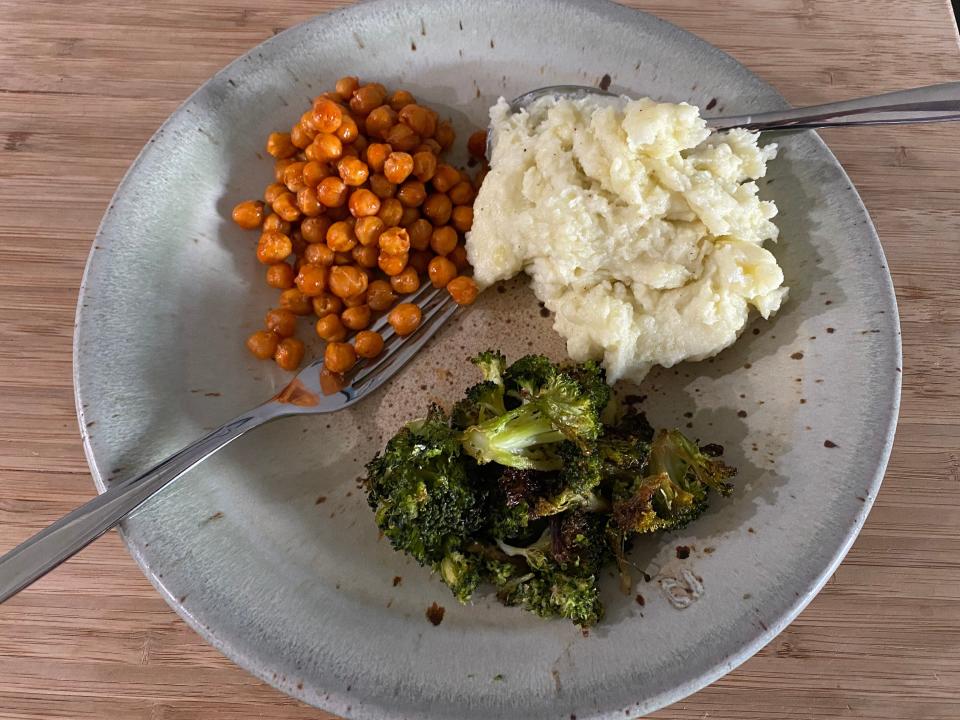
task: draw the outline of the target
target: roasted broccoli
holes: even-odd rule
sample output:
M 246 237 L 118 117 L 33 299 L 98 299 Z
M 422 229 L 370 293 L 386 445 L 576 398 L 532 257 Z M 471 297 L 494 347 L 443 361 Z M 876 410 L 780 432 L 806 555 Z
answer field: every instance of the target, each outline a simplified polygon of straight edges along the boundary
M 727 496 L 734 471 L 716 458 L 716 446 L 699 447 L 676 430 L 655 434 L 643 414 L 615 407 L 601 367 L 592 362 L 563 367 L 539 355 L 529 355 L 508 366 L 502 354 L 490 350 L 472 359 L 484 376 L 454 406 L 449 418 L 434 405 L 424 419 L 403 427 L 367 466 L 368 499 L 379 527 L 394 546 L 434 570 L 460 602 L 466 603 L 484 582 L 493 586 L 503 604 L 521 606 L 544 617 L 564 617 L 588 627 L 604 615 L 597 584 L 602 568 L 616 560 L 626 578 L 625 546 L 634 534 L 679 528 L 704 511 L 710 489 Z
M 534 469 L 546 471 L 561 469 L 562 461 L 553 445 L 569 440 L 581 446 L 596 439 L 602 431 L 600 416 L 603 406 L 596 403 L 604 396 L 598 389 L 598 383 L 603 383 L 603 374 L 599 366 L 579 365 L 575 374 L 557 367 L 541 356 L 527 356 L 507 368 L 502 377 L 505 393 L 521 402 L 519 406 L 493 417 L 484 417 L 479 403 L 468 397 L 471 402 L 471 412 L 458 411 L 458 418 L 475 417 L 479 420 L 464 429 L 462 440 L 464 450 L 482 464 L 493 462 L 509 467 Z
M 478 516 L 476 491 L 472 486 L 467 459 L 463 457 L 457 432 L 450 428 L 446 417 L 438 407 L 432 406 L 426 418 L 403 427 L 389 442 L 384 451 L 376 456 L 367 466 L 368 503 L 374 508 L 376 523 L 395 548 L 407 552 L 422 564 L 439 562 L 449 553 L 457 550 L 466 538 L 480 527 L 483 519 Z

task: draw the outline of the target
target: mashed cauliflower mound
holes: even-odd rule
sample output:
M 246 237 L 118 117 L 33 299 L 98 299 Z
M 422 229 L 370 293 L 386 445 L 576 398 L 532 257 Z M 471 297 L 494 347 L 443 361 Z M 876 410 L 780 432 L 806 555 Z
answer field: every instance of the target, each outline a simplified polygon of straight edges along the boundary
M 757 134 L 741 129 L 711 134 L 695 106 L 640 99 L 613 107 L 596 99 L 562 100 L 546 98 L 525 111 L 512 115 L 503 98 L 490 110 L 495 143 L 490 168 L 475 203 L 475 220 L 465 246 L 480 288 L 525 270 L 532 278 L 533 292 L 555 315 L 555 328 L 565 339 L 572 360 L 602 359 L 610 383 L 622 377 L 639 382 L 653 366 L 711 357 L 734 342 L 746 324 L 751 305 L 766 319 L 778 309 L 786 294 L 782 270 L 763 242 L 777 239 L 778 229 L 770 220 L 777 212 L 774 202 L 758 200 L 755 180 L 765 174 L 766 162 L 776 155 L 776 145 L 757 146 Z

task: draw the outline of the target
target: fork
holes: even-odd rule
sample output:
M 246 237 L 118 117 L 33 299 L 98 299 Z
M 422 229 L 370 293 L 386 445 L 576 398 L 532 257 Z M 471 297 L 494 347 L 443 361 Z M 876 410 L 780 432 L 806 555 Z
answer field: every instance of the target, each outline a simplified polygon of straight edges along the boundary
M 194 466 L 251 430 L 281 417 L 329 413 L 352 405 L 379 388 L 401 368 L 460 309 L 445 291 L 427 284 L 406 301 L 421 305 L 422 320 L 415 332 L 401 339 L 387 323 L 386 316 L 379 318 L 370 329 L 380 332 L 384 340 L 384 350 L 376 358 L 359 363 L 347 373 L 336 378 L 323 371 L 323 360 L 318 360 L 305 367 L 285 388 L 264 403 L 233 419 L 175 453 L 140 475 L 111 485 L 108 490 L 76 509 L 5 554 L 0 560 L 0 604 L 25 588 L 112 528 L 157 492 Z

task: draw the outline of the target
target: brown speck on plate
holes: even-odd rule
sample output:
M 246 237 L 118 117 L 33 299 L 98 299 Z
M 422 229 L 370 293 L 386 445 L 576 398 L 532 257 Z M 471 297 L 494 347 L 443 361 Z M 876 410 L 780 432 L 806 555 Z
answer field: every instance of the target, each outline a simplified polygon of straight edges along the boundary
M 604 74 L 599 82 L 600 89 L 606 91 L 610 86 L 612 80 L 610 74 Z
M 802 359 L 804 356 L 803 352 L 798 351 L 791 354 L 791 359 L 798 360 Z
M 748 527 L 747 529 L 748 533 L 753 534 L 755 534 L 756 530 L 752 527 Z
M 690 548 L 687 546 L 681 545 L 676 547 L 676 557 L 681 560 L 689 558 L 690 554 Z
M 838 445 L 834 442 L 828 439 L 829 440 L 825 440 L 823 444 L 825 448 L 832 449 L 838 447 Z
M 315 504 L 318 505 L 322 504 L 327 501 L 327 497 L 322 495 L 321 495 L 316 498 Z
M 392 579 L 392 584 L 394 587 L 399 586 L 402 582 L 402 577 L 400 576 L 394 576 L 393 581 Z
M 645 606 L 645 599 L 643 595 L 638 593 L 635 597 L 635 601 L 637 604 L 641 606 Z
M 438 626 L 442 622 L 445 612 L 445 608 L 439 605 L 434 601 L 431 606 L 427 608 L 425 614 L 427 618 L 434 626 Z
M 747 417 L 747 412 L 744 410 L 740 410 L 736 413 L 739 418 L 743 418 Z

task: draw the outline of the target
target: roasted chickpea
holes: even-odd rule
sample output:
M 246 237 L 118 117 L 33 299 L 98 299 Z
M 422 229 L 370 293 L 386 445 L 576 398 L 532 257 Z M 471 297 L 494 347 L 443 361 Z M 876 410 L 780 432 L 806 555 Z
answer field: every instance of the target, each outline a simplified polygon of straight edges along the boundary
M 442 151 L 441 146 L 432 138 L 427 138 L 416 150 L 416 152 L 426 151 L 438 156 Z
M 358 332 L 354 340 L 354 346 L 357 355 L 362 358 L 373 358 L 379 355 L 383 351 L 384 343 L 382 336 L 377 331 L 363 330 Z
M 275 182 L 282 183 L 285 169 L 290 164 L 297 161 L 295 157 L 279 159 L 274 161 L 274 174 Z
M 371 269 L 377 267 L 378 254 L 378 250 L 376 246 L 368 245 L 366 246 L 357 244 L 351 251 L 351 256 L 356 263 L 361 267 Z
M 305 123 L 299 122 L 291 128 L 290 138 L 292 144 L 300 150 L 303 150 L 311 144 L 316 135 L 316 131 Z
M 360 244 L 364 246 L 376 246 L 379 238 L 385 228 L 385 224 L 382 219 L 374 215 L 375 216 L 367 216 L 358 218 L 354 231 Z
M 367 294 L 367 303 L 372 310 L 380 312 L 389 309 L 393 304 L 397 297 L 388 281 L 378 279 L 369 283 Z
M 399 112 L 406 106 L 415 103 L 414 96 L 409 92 L 405 90 L 396 90 L 390 98 L 389 103 L 392 109 Z
M 354 119 L 348 115 L 344 115 L 340 126 L 335 133 L 343 145 L 350 145 L 355 143 L 361 137 L 358 125 Z
M 437 129 L 436 115 L 427 108 L 414 104 L 408 104 L 399 111 L 399 120 L 413 131 L 424 138 L 429 138 L 433 137 Z
M 312 111 L 313 125 L 319 132 L 330 133 L 335 133 L 341 125 L 343 116 L 343 112 L 340 106 L 331 100 L 326 98 L 319 98 L 314 102 Z
M 327 207 L 342 207 L 347 201 L 349 190 L 339 177 L 331 176 L 323 179 L 317 187 L 317 196 L 320 202 Z
M 268 137 L 266 147 L 266 151 L 272 156 L 276 158 L 289 158 L 296 154 L 297 149 L 291 141 L 290 133 L 273 132 Z
M 409 235 L 411 248 L 418 250 L 426 250 L 429 246 L 433 230 L 433 227 L 429 221 L 423 218 L 419 218 L 406 227 Z
M 341 342 L 346 339 L 347 333 L 346 328 L 344 327 L 338 314 L 331 313 L 320 317 L 315 324 L 315 330 L 318 336 L 328 342 Z
M 337 165 L 339 174 L 344 183 L 349 186 L 358 187 L 364 184 L 368 178 L 369 172 L 368 165 L 358 158 L 351 156 L 341 158 Z
M 436 131 L 433 136 L 436 141 L 440 144 L 441 148 L 445 150 L 451 147 L 456 137 L 455 132 L 451 124 L 447 121 L 443 121 L 438 123 L 437 122 Z
M 412 174 L 419 180 L 424 183 L 429 181 L 433 176 L 437 167 L 437 158 L 431 151 L 418 151 L 413 154 L 413 169 Z
M 296 204 L 301 213 L 308 218 L 313 218 L 319 216 L 324 210 L 324 206 L 320 203 L 314 188 L 310 187 L 305 187 L 297 192 L 296 200 Z
M 368 277 L 361 269 L 346 264 L 345 266 L 335 266 L 330 269 L 328 284 L 331 292 L 342 299 L 350 298 L 366 291 L 368 283 Z
M 428 250 L 423 251 L 417 250 L 410 251 L 408 262 L 408 266 L 413 268 L 417 271 L 418 275 L 426 275 L 429 262 L 435 256 Z
M 428 269 L 428 274 L 433 287 L 440 288 L 446 287 L 448 283 L 456 277 L 457 273 L 457 269 L 452 261 L 446 257 L 442 256 L 436 256 L 429 262 Z
M 458 238 L 456 231 L 450 225 L 436 228 L 433 232 L 431 237 L 430 244 L 431 249 L 438 255 L 447 255 L 456 247 Z
M 416 269 L 408 265 L 402 272 L 389 278 L 392 289 L 399 294 L 410 294 L 416 292 L 420 286 L 420 280 Z
M 264 199 L 266 203 L 271 204 L 281 195 L 289 191 L 288 189 L 283 183 L 279 182 L 277 183 L 273 183 L 267 186 L 264 191 Z
M 406 125 L 399 123 L 389 128 L 386 132 L 384 137 L 395 151 L 411 152 L 421 144 L 421 137 Z
M 317 243 L 324 242 L 326 237 L 326 232 L 333 221 L 328 217 L 324 215 L 317 217 L 304 219 L 300 226 L 300 230 L 304 240 L 308 243 Z
M 381 252 L 378 258 L 378 266 L 385 274 L 391 277 L 400 274 L 406 267 L 409 259 L 408 254 L 392 255 Z
M 466 205 L 459 205 L 453 208 L 451 215 L 451 221 L 456 230 L 461 233 L 465 233 L 471 230 L 473 222 L 474 211 L 472 206 Z
M 382 201 L 380 209 L 377 214 L 386 227 L 393 227 L 399 225 L 403 214 L 403 206 L 399 200 L 395 198 L 387 198 Z
M 388 316 L 388 321 L 398 336 L 403 337 L 409 335 L 414 332 L 421 322 L 422 314 L 420 309 L 417 305 L 410 303 L 401 303 L 392 309 Z
M 315 188 L 323 178 L 327 177 L 333 174 L 330 169 L 327 163 L 315 160 L 304 163 L 302 173 L 303 181 L 308 187 Z
M 471 183 L 467 181 L 461 181 L 449 190 L 449 199 L 456 205 L 468 205 L 475 199 L 475 192 Z
M 365 291 L 356 295 L 343 299 L 344 308 L 352 308 L 367 304 L 367 292 Z
M 318 296 L 326 290 L 327 278 L 327 267 L 322 265 L 307 264 L 302 265 L 295 279 L 296 286 L 305 296 L 310 297 Z
M 335 92 L 344 100 L 349 100 L 352 95 L 359 87 L 359 81 L 357 77 L 353 76 L 345 76 L 339 79 L 338 79 L 335 85 Z
M 397 113 L 387 105 L 381 105 L 368 114 L 365 120 L 365 127 L 366 133 L 369 137 L 382 139 L 385 138 L 388 132 L 397 122 Z
M 399 184 L 405 181 L 413 171 L 414 167 L 413 157 L 405 152 L 391 152 L 384 162 L 384 174 L 387 180 L 395 184 Z
M 296 196 L 292 193 L 288 191 L 279 195 L 271 204 L 273 211 L 286 221 L 292 222 L 300 218 L 301 213 L 296 204 Z
M 407 253 L 410 248 L 410 239 L 407 230 L 401 227 L 390 227 L 381 234 L 379 240 L 379 247 L 382 252 L 389 255 L 401 255 Z
M 379 173 L 371 176 L 369 181 L 371 190 L 382 200 L 395 197 L 397 186 L 389 181 L 384 175 Z
M 315 315 L 320 318 L 330 314 L 339 314 L 343 306 L 341 300 L 332 294 L 326 292 L 311 298 L 312 309 Z
M 348 329 L 356 331 L 365 329 L 370 325 L 371 317 L 371 310 L 369 306 L 365 304 L 355 306 L 345 309 L 341 314 L 341 321 Z
M 446 289 L 456 303 L 460 305 L 469 305 L 476 301 L 479 291 L 478 287 L 472 278 L 462 275 L 453 279 L 447 284 Z
M 289 371 L 295 370 L 301 364 L 305 351 L 305 347 L 302 341 L 295 338 L 289 337 L 280 341 L 273 355 L 275 361 L 280 368 Z
M 426 200 L 426 189 L 423 183 L 417 180 L 409 180 L 401 185 L 397 193 L 397 198 L 405 207 L 418 207 Z
M 438 166 L 432 179 L 432 183 L 434 188 L 437 192 L 446 193 L 461 181 L 459 170 L 447 164 L 443 163 Z
M 379 197 L 371 191 L 365 188 L 359 188 L 351 193 L 348 203 L 348 206 L 352 215 L 357 218 L 371 216 L 375 216 L 379 211 L 381 207 L 381 202 Z
M 232 214 L 232 218 L 235 223 L 242 228 L 247 229 L 255 229 L 262 225 L 265 215 L 265 206 L 263 202 L 250 200 L 237 204 L 233 209 Z
M 269 310 L 265 316 L 265 324 L 268 330 L 275 333 L 279 338 L 291 337 L 296 332 L 296 316 L 289 309 L 283 308 Z
M 366 116 L 379 106 L 381 106 L 386 98 L 386 93 L 379 87 L 374 84 L 361 86 L 353 92 L 349 104 L 351 111 L 360 116 Z
M 392 151 L 390 145 L 383 143 L 370 143 L 366 150 L 366 162 L 370 169 L 375 173 L 382 173 L 386 159 Z
M 266 281 L 269 286 L 279 289 L 287 289 L 294 286 L 294 269 L 287 263 L 282 262 L 273 264 L 267 268 L 266 275 Z
M 420 212 L 418 208 L 414 207 L 404 207 L 399 224 L 404 227 L 406 227 L 410 225 L 420 218 Z
M 487 133 L 484 129 L 473 133 L 468 139 L 467 148 L 470 155 L 478 159 L 483 159 L 486 153 Z
M 267 215 L 263 222 L 262 230 L 265 232 L 268 231 L 273 231 L 280 232 L 284 234 L 290 234 L 292 225 L 274 213 L 271 213 Z
M 458 244 L 451 253 L 447 256 L 454 264 L 459 272 L 465 270 L 469 265 L 466 250 L 463 244 Z
M 336 373 L 343 373 L 350 369 L 357 362 L 357 356 L 353 346 L 344 342 L 330 342 L 327 346 L 324 353 L 324 367 L 331 372 Z
M 425 201 L 422 208 L 423 215 L 427 217 L 435 226 L 441 226 L 446 225 L 450 218 L 453 207 L 451 200 L 445 193 L 433 193 Z
M 352 225 L 346 221 L 339 221 L 332 224 L 327 232 L 326 239 L 326 243 L 329 248 L 335 252 L 349 252 L 356 245 L 357 241 Z
M 285 234 L 275 231 L 266 231 L 261 234 L 256 251 L 256 255 L 259 262 L 270 265 L 284 261 L 293 252 L 293 247 L 291 239 Z
M 306 315 L 310 314 L 312 308 L 310 299 L 306 296 L 297 288 L 291 288 L 281 292 L 280 297 L 280 307 L 288 309 L 296 315 Z
M 308 148 L 307 156 L 309 160 L 320 161 L 336 161 L 342 157 L 344 147 L 341 141 L 336 135 L 324 133 L 319 133 Z
M 250 335 L 246 341 L 246 346 L 251 353 L 259 359 L 264 360 L 272 357 L 279 343 L 280 338 L 274 333 L 268 330 L 261 330 Z

